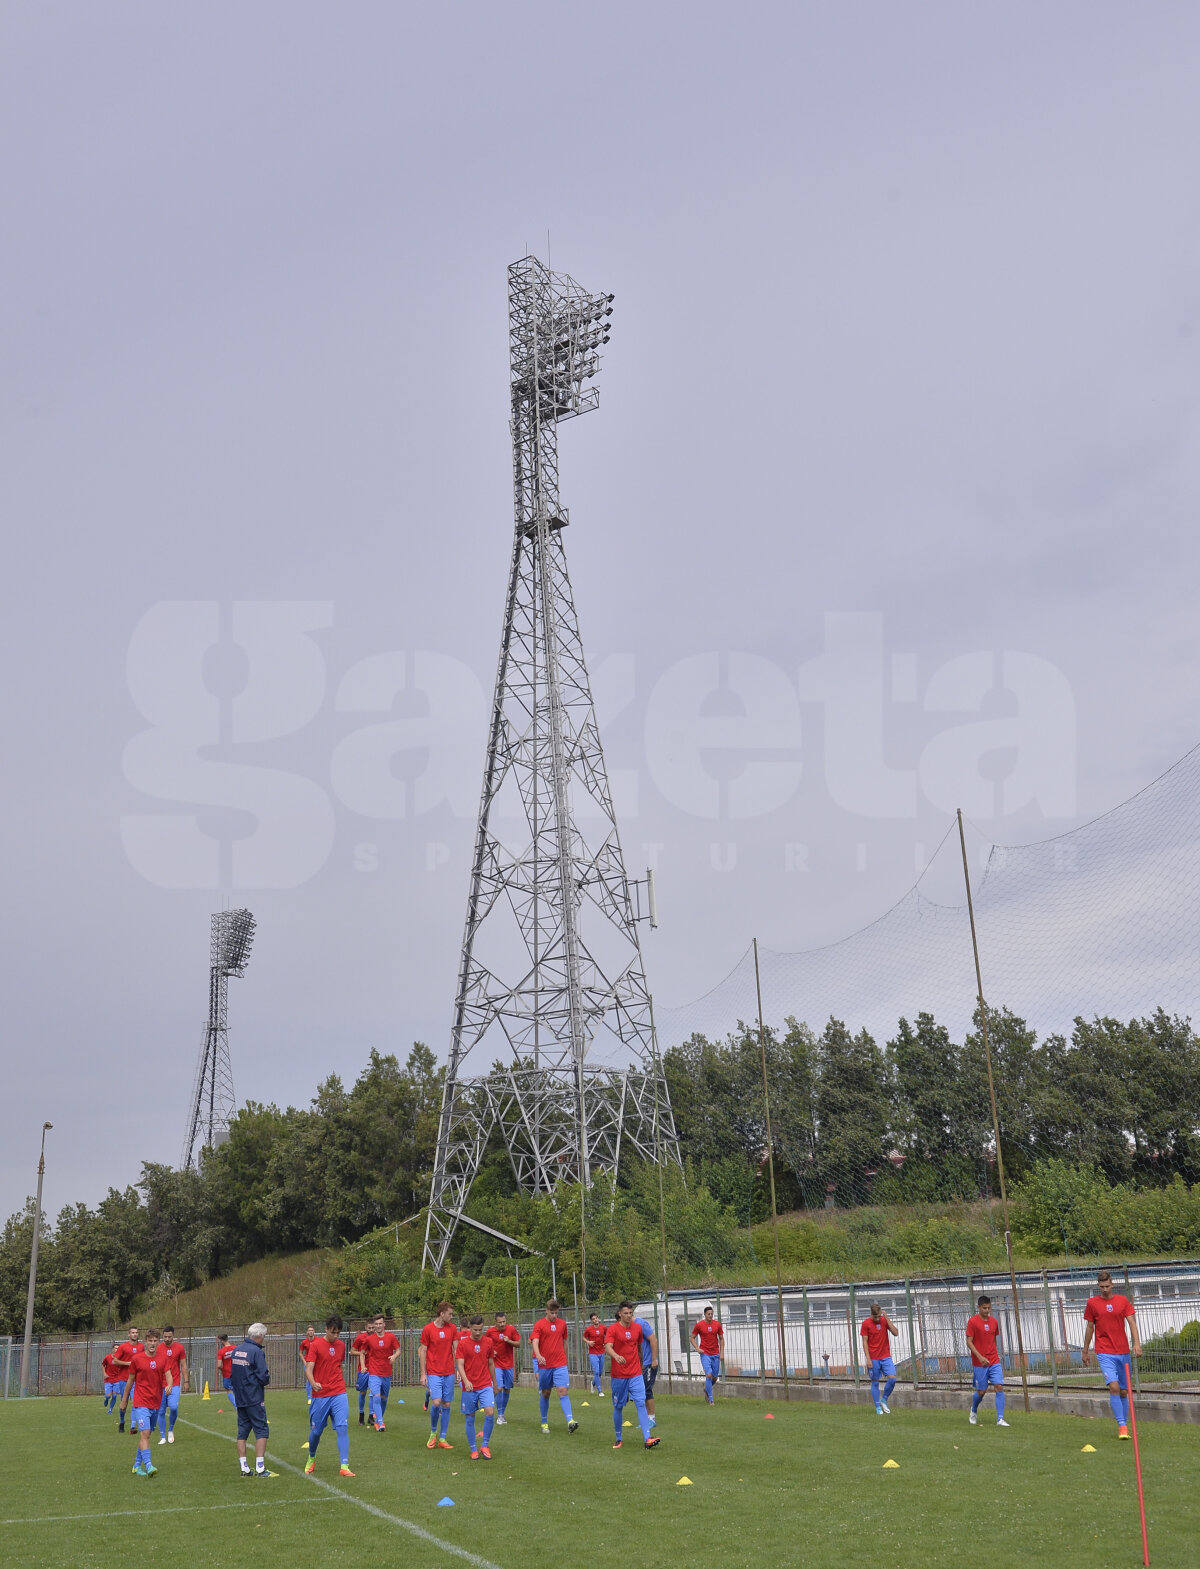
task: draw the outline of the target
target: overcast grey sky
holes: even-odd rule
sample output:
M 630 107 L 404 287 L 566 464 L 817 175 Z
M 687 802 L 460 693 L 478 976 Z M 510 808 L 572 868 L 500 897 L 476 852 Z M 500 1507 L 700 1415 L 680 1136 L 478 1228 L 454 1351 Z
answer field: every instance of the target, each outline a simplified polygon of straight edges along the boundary
M 664 1008 L 705 992 L 757 935 L 773 949 L 797 948 L 849 932 L 901 896 L 961 801 L 984 834 L 1015 842 L 1057 832 L 1129 795 L 1200 738 L 1195 577 L 1200 479 L 1200 12 L 1188 4 L 782 5 L 10 4 L 0 51 L 5 720 L 4 1095 L 0 1101 L 0 1215 L 18 1207 L 33 1181 L 39 1123 L 51 1119 L 47 1209 L 135 1180 L 142 1159 L 177 1160 L 206 1000 L 208 915 L 225 901 L 252 906 L 260 932 L 247 976 L 230 987 L 238 1095 L 303 1104 L 326 1071 L 356 1074 L 369 1048 L 446 1047 L 511 526 L 504 267 L 531 248 L 617 302 L 596 413 L 561 432 L 571 567 L 632 869 L 657 860 L 662 927 L 646 943 L 650 982 Z

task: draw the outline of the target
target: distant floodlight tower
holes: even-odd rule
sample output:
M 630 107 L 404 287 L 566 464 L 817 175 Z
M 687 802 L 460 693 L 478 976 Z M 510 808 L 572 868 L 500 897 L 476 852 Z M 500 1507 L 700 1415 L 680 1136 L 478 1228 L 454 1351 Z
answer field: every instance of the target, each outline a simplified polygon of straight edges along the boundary
M 653 883 L 631 884 L 626 874 L 564 552 L 567 511 L 559 504 L 558 423 L 596 407 L 600 346 L 607 342 L 613 295 L 588 294 L 569 277 L 528 256 L 508 268 L 515 535 L 424 1250 L 424 1263 L 440 1273 L 490 1133 L 499 1123 L 520 1190 L 548 1194 L 562 1181 L 614 1180 L 624 1141 L 645 1158 L 678 1160 L 678 1145 L 658 1055 L 637 924 L 653 910 Z M 463 1077 L 464 1062 L 473 1052 L 477 1077 Z
M 228 1034 L 228 978 L 244 975 L 257 923 L 247 908 L 214 913 L 211 921 L 209 1006 L 208 1017 L 197 1070 L 191 1109 L 181 1160 L 182 1169 L 196 1165 L 202 1150 L 224 1141 L 236 1109 Z

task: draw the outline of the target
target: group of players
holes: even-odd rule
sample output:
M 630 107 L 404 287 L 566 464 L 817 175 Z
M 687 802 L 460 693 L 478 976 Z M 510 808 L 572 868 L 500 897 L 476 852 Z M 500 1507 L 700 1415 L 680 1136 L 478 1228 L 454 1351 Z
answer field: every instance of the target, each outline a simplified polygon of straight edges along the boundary
M 1085 1331 L 1081 1359 L 1086 1368 L 1094 1341 L 1096 1358 L 1107 1385 L 1111 1410 L 1118 1426 L 1117 1439 L 1129 1440 L 1131 1354 L 1142 1355 L 1134 1304 L 1125 1296 L 1115 1292 L 1111 1272 L 1102 1269 L 1097 1276 L 1098 1293 L 1087 1300 L 1084 1311 Z M 991 1299 L 983 1294 L 977 1300 L 977 1312 L 966 1322 L 965 1333 L 972 1364 L 973 1390 L 968 1422 L 977 1425 L 979 1409 L 989 1390 L 993 1391 L 998 1427 L 1006 1428 L 1003 1366 L 997 1342 L 1002 1328 L 991 1312 Z M 871 1304 L 869 1316 L 863 1320 L 860 1330 L 876 1414 L 890 1415 L 889 1401 L 897 1381 L 897 1370 L 891 1354 L 891 1339 L 899 1331 L 877 1302 Z
M 471 1461 L 490 1460 L 494 1428 L 506 1424 L 521 1332 L 499 1311 L 486 1329 L 479 1313 L 458 1328 L 452 1303 L 444 1300 L 419 1336 L 418 1356 L 429 1421 L 428 1449 L 454 1449 L 448 1434 L 456 1387 Z M 147 1330 L 143 1341 L 135 1329 L 104 1358 L 104 1409 L 119 1414 L 118 1432 L 124 1433 L 126 1413 L 137 1442 L 133 1474 L 155 1476 L 149 1437 L 157 1429 L 159 1444 L 173 1444 L 180 1397 L 188 1382 L 187 1352 L 169 1325 L 162 1332 Z M 654 1388 L 659 1366 L 658 1338 L 653 1326 L 625 1300 L 607 1326 L 594 1311 L 583 1329 L 593 1394 L 602 1395 L 602 1377 L 609 1375 L 616 1449 L 622 1449 L 626 1408 L 632 1403 L 645 1450 L 657 1448 Z M 349 1477 L 349 1401 L 341 1317 L 333 1313 L 319 1335 L 312 1325 L 300 1343 L 309 1404 L 306 1474 L 313 1474 L 323 1428 L 333 1426 L 342 1476 Z M 1086 1302 L 1082 1362 L 1087 1365 L 1093 1342 L 1121 1439 L 1129 1438 L 1130 1353 L 1142 1354 L 1135 1312 L 1129 1299 L 1115 1292 L 1110 1272 L 1099 1272 L 1098 1293 Z M 267 1328 L 255 1323 L 237 1348 L 225 1334 L 218 1338 L 217 1356 L 222 1384 L 238 1412 L 238 1455 L 242 1475 L 267 1476 L 265 1391 L 270 1378 L 263 1349 Z M 579 1428 L 570 1399 L 567 1349 L 568 1325 L 553 1297 L 530 1332 L 530 1350 L 538 1385 L 541 1433 L 550 1435 L 550 1399 L 556 1395 L 570 1435 Z M 378 1312 L 353 1342 L 360 1422 L 383 1434 L 392 1376 L 402 1345 Z M 973 1426 L 987 1392 L 993 1391 L 998 1426 L 1007 1428 L 999 1323 L 985 1294 L 965 1327 L 974 1383 L 969 1419 Z M 890 1345 L 898 1330 L 878 1303 L 859 1327 L 875 1410 L 886 1416 L 898 1376 Z M 707 1403 L 714 1403 L 724 1347 L 724 1328 L 709 1306 L 690 1332 L 702 1362 Z M 245 1445 L 252 1431 L 256 1441 L 256 1469 L 250 1470 Z

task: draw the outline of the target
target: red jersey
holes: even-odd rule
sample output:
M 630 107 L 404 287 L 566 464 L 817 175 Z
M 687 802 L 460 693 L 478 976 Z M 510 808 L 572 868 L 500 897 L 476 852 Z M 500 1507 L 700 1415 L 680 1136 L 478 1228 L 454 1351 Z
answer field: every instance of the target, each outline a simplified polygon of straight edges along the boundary
M 543 1367 L 552 1368 L 567 1365 L 567 1357 L 564 1343 L 568 1328 L 566 1321 L 561 1318 L 543 1318 L 537 1321 L 531 1333 L 531 1341 L 535 1340 L 539 1341 L 539 1360 Z
M 116 1368 L 114 1364 L 114 1355 L 110 1353 L 105 1355 L 102 1361 L 103 1376 L 105 1382 L 115 1382 L 119 1381 L 121 1370 Z
M 315 1337 L 310 1347 L 309 1359 L 313 1365 L 312 1383 L 314 1387 L 314 1394 L 323 1398 L 346 1392 L 343 1362 L 346 1352 L 345 1342 L 336 1337 L 331 1339 L 324 1335 Z
M 478 1333 L 471 1331 L 463 1334 L 457 1343 L 456 1354 L 462 1362 L 467 1384 L 474 1390 L 489 1388 L 492 1382 L 490 1362 L 495 1345 L 487 1331 L 479 1329 Z
M 228 1344 L 219 1350 L 218 1359 L 221 1377 L 226 1380 L 231 1377 L 232 1360 L 235 1348 L 232 1344 Z
M 887 1315 L 883 1313 L 877 1325 L 873 1317 L 869 1316 L 863 1320 L 860 1333 L 865 1338 L 868 1357 L 872 1360 L 888 1358 L 891 1354 Z
M 1099 1353 L 1122 1355 L 1130 1350 L 1124 1321 L 1135 1316 L 1134 1306 L 1124 1295 L 1115 1294 L 1107 1298 L 1098 1295 L 1089 1299 L 1084 1309 L 1084 1319 L 1095 1324 L 1094 1348 Z
M 432 1321 L 425 1326 L 421 1333 L 420 1344 L 426 1348 L 426 1375 L 444 1376 L 454 1375 L 455 1346 L 458 1338 L 458 1332 L 453 1323 L 442 1325 Z
M 720 1355 L 723 1326 L 715 1317 L 711 1320 L 701 1319 L 694 1327 L 692 1334 L 698 1340 L 699 1350 L 702 1355 Z
M 169 1346 L 163 1341 L 158 1346 L 156 1355 L 168 1365 L 172 1374 L 174 1387 L 182 1390 L 182 1365 L 186 1356 L 185 1348 L 181 1342 L 173 1340 Z
M 594 1355 L 603 1355 L 607 1332 L 606 1327 L 602 1324 L 593 1325 L 589 1324 L 583 1327 L 583 1337 L 587 1345 L 589 1354 Z
M 605 1341 L 613 1346 L 614 1354 L 612 1361 L 612 1377 L 622 1379 L 642 1376 L 641 1344 L 644 1338 L 642 1328 L 635 1319 L 627 1326 L 619 1321 L 606 1328 Z
M 365 1354 L 369 1350 L 371 1337 L 366 1331 L 358 1333 L 353 1342 L 351 1349 L 357 1355 L 360 1353 Z
M 161 1348 L 156 1348 L 155 1356 L 151 1357 L 144 1350 L 134 1353 L 131 1365 L 134 1376 L 132 1406 L 140 1408 L 157 1409 L 161 1403 L 168 1367 L 167 1362 L 161 1354 Z
M 130 1364 L 134 1355 L 144 1351 L 144 1343 L 125 1341 L 118 1346 L 113 1354 L 115 1362 L 125 1365 L 117 1368 L 122 1378 L 127 1377 Z
M 514 1325 L 497 1326 L 493 1325 L 487 1332 L 492 1345 L 494 1366 L 498 1369 L 511 1369 L 514 1365 L 514 1348 L 520 1343 L 521 1333 Z
M 309 1337 L 307 1336 L 299 1341 L 299 1351 L 302 1362 L 308 1362 L 311 1348 L 315 1337 Z
M 984 1318 L 975 1313 L 967 1322 L 966 1333 L 968 1339 L 973 1341 L 979 1352 L 978 1356 L 972 1351 L 973 1366 L 991 1366 L 1000 1362 L 996 1341 L 1001 1328 L 997 1319 L 991 1316 Z
M 399 1350 L 400 1344 L 396 1336 L 389 1330 L 382 1335 L 374 1334 L 368 1337 L 368 1343 L 366 1349 L 366 1369 L 368 1374 L 383 1378 L 389 1378 L 392 1373 L 391 1356 Z

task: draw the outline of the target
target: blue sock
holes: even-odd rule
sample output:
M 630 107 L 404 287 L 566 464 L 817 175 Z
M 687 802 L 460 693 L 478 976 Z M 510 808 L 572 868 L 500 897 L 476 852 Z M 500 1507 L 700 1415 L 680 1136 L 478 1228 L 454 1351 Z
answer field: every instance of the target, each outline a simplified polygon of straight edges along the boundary
M 383 1408 L 381 1399 L 378 1395 L 371 1398 L 371 1410 L 377 1426 L 383 1425 Z
M 705 1380 L 705 1389 L 706 1397 L 711 1400 L 713 1391 L 713 1384 L 711 1376 L 706 1375 Z
M 1005 1391 L 1001 1388 L 997 1388 L 995 1395 L 995 1403 L 997 1414 L 997 1420 L 1004 1418 L 1005 1404 Z
M 475 1416 L 473 1412 L 465 1416 L 465 1430 L 471 1452 L 477 1451 L 478 1445 L 476 1430 Z
M 635 1404 L 637 1411 L 637 1417 L 644 1441 L 648 1441 L 651 1432 L 650 1421 L 644 1402 L 638 1402 L 635 1396 Z
M 891 1377 L 885 1385 L 883 1393 L 883 1398 L 885 1403 L 891 1398 L 897 1380 Z
M 983 1397 L 983 1392 L 977 1390 L 972 1396 L 971 1409 L 972 1413 L 977 1413 Z
M 483 1433 L 483 1442 L 484 1446 L 488 1446 L 493 1431 L 495 1416 L 494 1409 L 484 1407 L 485 1411 Z
M 549 1399 L 547 1394 L 539 1394 L 539 1400 L 541 1421 L 544 1425 L 548 1422 L 549 1408 Z
M 1115 1419 L 1119 1425 L 1125 1425 L 1124 1404 L 1121 1394 L 1110 1391 L 1109 1397 L 1110 1401 L 1110 1408 Z
M 349 1438 L 348 1427 L 335 1428 L 340 1461 L 343 1466 L 349 1466 Z
M 440 1417 L 439 1416 L 440 1408 L 431 1403 L 429 1410 L 431 1433 L 436 1434 L 438 1429 Z
M 622 1441 L 622 1423 L 623 1407 L 617 1405 L 614 1401 L 613 1408 L 613 1415 L 616 1438 L 618 1441 Z
M 570 1398 L 566 1392 L 559 1394 L 560 1406 L 568 1422 L 573 1421 L 573 1416 Z
M 169 1416 L 169 1429 L 172 1433 L 178 1416 L 178 1408 L 171 1408 Z
M 315 1458 L 322 1430 L 315 1427 L 310 1427 L 309 1442 L 309 1452 L 310 1458 Z
M 451 1412 L 451 1408 L 449 1403 L 444 1403 L 440 1409 L 440 1437 L 445 1439 L 448 1428 Z
M 1122 1394 L 1121 1401 L 1123 1414 L 1122 1421 L 1123 1425 L 1128 1425 L 1129 1421 L 1129 1398 L 1127 1394 Z
M 358 1396 L 358 1407 L 360 1416 L 364 1415 L 366 1399 L 366 1391 L 359 1391 Z
M 870 1382 L 871 1392 L 874 1405 L 878 1407 L 880 1403 L 879 1386 L 878 1378 L 872 1378 Z

